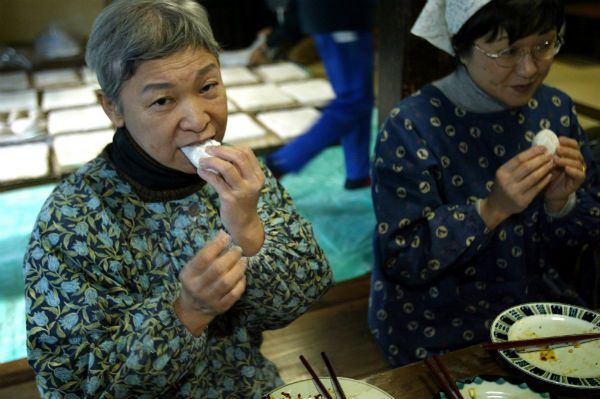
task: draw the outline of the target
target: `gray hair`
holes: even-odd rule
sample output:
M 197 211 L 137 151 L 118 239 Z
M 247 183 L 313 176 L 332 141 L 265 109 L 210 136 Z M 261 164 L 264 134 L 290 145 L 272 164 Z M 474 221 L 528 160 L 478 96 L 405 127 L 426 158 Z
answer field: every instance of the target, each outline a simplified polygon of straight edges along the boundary
M 104 9 L 94 22 L 87 45 L 86 54 L 86 63 L 96 73 L 101 88 L 107 98 L 121 108 L 119 96 L 122 84 L 134 75 L 139 65 L 144 61 L 163 58 L 185 49 L 204 49 L 218 58 L 220 48 L 213 35 L 206 10 L 194 0 L 116 0 Z

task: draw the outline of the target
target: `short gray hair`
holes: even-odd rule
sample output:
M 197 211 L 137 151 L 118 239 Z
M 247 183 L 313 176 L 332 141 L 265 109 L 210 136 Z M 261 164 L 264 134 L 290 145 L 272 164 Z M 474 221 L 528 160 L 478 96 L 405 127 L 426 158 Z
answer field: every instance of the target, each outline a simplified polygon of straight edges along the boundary
M 121 108 L 119 96 L 122 84 L 134 75 L 139 65 L 144 61 L 164 58 L 184 49 L 204 49 L 218 58 L 220 48 L 213 35 L 206 10 L 194 0 L 116 0 L 104 9 L 94 21 L 87 45 L 86 54 L 86 63 L 96 73 L 101 88 L 107 98 Z

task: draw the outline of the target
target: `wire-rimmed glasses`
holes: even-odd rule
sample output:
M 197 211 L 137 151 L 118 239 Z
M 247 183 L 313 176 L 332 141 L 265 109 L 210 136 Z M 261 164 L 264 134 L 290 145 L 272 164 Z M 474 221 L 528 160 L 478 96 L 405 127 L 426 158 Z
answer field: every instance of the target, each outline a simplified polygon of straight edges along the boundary
M 483 49 L 474 42 L 474 48 L 495 61 L 498 66 L 506 68 L 513 68 L 522 61 L 526 54 L 530 55 L 534 61 L 549 61 L 558 53 L 564 42 L 563 38 L 558 35 L 555 39 L 548 40 L 529 48 L 522 48 L 510 47 L 496 53 L 491 53 Z

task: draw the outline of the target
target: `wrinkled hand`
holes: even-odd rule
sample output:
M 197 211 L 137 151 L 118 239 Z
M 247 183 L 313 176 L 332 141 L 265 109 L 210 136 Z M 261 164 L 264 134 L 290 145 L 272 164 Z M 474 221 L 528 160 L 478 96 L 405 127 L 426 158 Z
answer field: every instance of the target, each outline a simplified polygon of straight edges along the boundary
M 586 164 L 577 141 L 571 138 L 565 137 L 559 137 L 560 144 L 555 154 L 555 167 L 552 173 L 553 177 L 550 183 L 544 192 L 547 207 L 550 212 L 560 212 L 568 200 L 569 196 L 577 190 L 584 182 L 586 175 Z
M 541 146 L 536 146 L 520 153 L 501 166 L 497 171 L 494 186 L 489 196 L 481 201 L 480 206 L 481 215 L 488 228 L 494 228 L 508 217 L 524 210 L 532 201 L 550 182 L 552 178 L 551 171 L 554 165 L 551 155 L 547 154 L 545 148 Z
M 242 256 L 242 250 L 239 246 L 228 247 L 231 241 L 231 237 L 221 230 L 215 238 L 210 241 L 184 266 L 179 275 L 182 287 L 181 294 L 175 304 L 175 310 L 182 322 L 195 335 L 202 331 L 214 317 L 227 311 L 241 296 L 245 290 L 246 284 L 245 272 L 246 268 L 246 260 Z
M 250 256 L 256 254 L 263 244 L 264 238 L 264 228 L 257 211 L 258 199 L 265 180 L 264 174 L 256 157 L 250 149 L 227 146 L 209 147 L 206 152 L 213 157 L 201 159 L 199 164 L 198 173 L 206 182 L 213 186 L 219 196 L 221 204 L 220 214 L 223 225 L 232 237 L 234 242 L 242 248 L 245 256 Z M 207 168 L 215 170 L 218 174 L 211 172 Z

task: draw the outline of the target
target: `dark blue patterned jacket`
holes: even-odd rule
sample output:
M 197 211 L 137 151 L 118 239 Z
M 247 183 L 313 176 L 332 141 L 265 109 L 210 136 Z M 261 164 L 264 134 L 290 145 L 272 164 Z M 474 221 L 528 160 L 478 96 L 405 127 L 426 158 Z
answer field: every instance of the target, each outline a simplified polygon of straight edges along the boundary
M 509 218 L 492 231 L 488 230 L 473 204 L 489 195 L 498 168 L 518 153 L 530 147 L 533 135 L 543 128 L 550 128 L 560 135 L 574 138 L 580 142 L 589 170 L 592 162 L 586 137 L 578 123 L 571 99 L 562 92 L 542 85 L 527 106 L 489 114 L 473 114 L 455 106 L 434 86 L 428 85 L 416 94 L 403 100 L 391 112 L 378 136 L 373 173 L 373 198 L 377 222 L 374 240 L 375 264 L 373 274 L 369 320 L 372 331 L 391 364 L 400 365 L 435 353 L 466 346 L 489 339 L 489 324 L 501 310 L 519 303 L 543 300 L 557 300 L 581 303 L 576 294 L 565 286 L 560 274 L 572 267 L 583 244 L 597 242 L 600 236 L 600 198 L 598 182 L 588 178 L 578 192 L 575 208 L 561 219 L 546 215 L 541 196 L 535 199 L 526 210 Z

